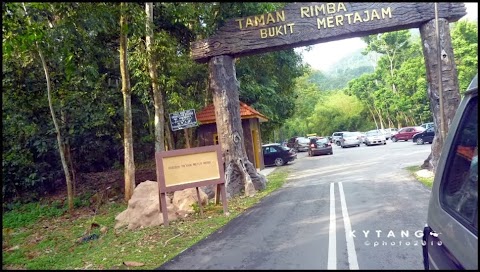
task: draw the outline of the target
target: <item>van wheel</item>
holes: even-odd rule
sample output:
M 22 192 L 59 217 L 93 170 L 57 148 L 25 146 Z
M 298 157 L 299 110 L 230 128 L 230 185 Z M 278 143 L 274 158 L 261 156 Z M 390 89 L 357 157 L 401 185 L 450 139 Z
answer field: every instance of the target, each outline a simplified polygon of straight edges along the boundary
M 341 145 L 339 141 L 337 141 L 336 144 L 338 146 L 340 146 Z
M 281 158 L 276 158 L 275 160 L 275 164 L 276 166 L 280 166 L 284 165 L 284 160 Z
M 419 137 L 416 141 L 417 145 L 423 145 L 424 143 L 423 139 Z

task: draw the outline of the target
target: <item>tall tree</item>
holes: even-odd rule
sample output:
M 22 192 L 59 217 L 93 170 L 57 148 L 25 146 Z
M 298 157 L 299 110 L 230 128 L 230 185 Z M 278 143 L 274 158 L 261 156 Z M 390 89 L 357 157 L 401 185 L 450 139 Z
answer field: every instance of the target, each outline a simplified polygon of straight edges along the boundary
M 420 29 L 427 73 L 428 91 L 429 100 L 435 126 L 435 137 L 432 146 L 432 151 L 429 157 L 425 161 L 423 167 L 435 170 L 440 157 L 443 145 L 451 123 L 460 102 L 460 97 L 457 73 L 450 34 L 449 24 L 446 19 L 440 18 L 437 20 L 432 20 L 422 25 Z
M 398 94 L 396 83 L 396 72 L 402 63 L 406 58 L 405 52 L 407 52 L 410 46 L 410 34 L 409 30 L 402 30 L 400 31 L 388 32 L 375 35 L 371 35 L 363 37 L 362 40 L 366 42 L 367 46 L 362 54 L 367 54 L 372 51 L 383 55 L 379 61 L 379 66 L 384 66 L 389 68 L 382 71 L 385 71 L 385 78 L 382 80 L 389 85 L 393 96 Z M 384 123 L 383 119 L 392 120 L 388 115 L 387 105 L 385 100 L 376 100 L 376 102 L 379 107 L 377 110 L 381 118 L 380 123 L 382 130 L 384 127 Z M 392 96 L 382 91 L 382 95 L 391 97 Z M 396 111 L 398 111 L 397 107 Z
M 37 33 L 33 32 L 34 39 L 35 43 L 35 47 L 37 51 L 41 61 L 42 66 L 44 71 L 47 91 L 48 103 L 50 110 L 51 116 L 55 129 L 57 137 L 56 138 L 62 165 L 64 172 L 67 188 L 67 193 L 68 207 L 70 211 L 73 211 L 73 190 L 72 181 L 71 170 L 67 161 L 65 148 L 65 144 L 58 121 L 53 104 L 52 99 L 52 95 L 50 75 L 49 69 L 42 50 L 39 44 Z M 32 25 L 31 19 L 28 13 L 25 3 L 22 3 L 25 15 L 30 26 Z M 53 24 L 49 22 L 49 28 L 53 28 Z
M 245 195 L 251 195 L 255 193 L 255 190 L 263 190 L 266 186 L 266 180 L 264 176 L 258 174 L 255 167 L 248 159 L 245 149 L 240 114 L 238 82 L 236 76 L 235 60 L 230 56 L 215 56 L 209 60 L 209 82 L 215 109 L 216 122 L 219 139 L 222 148 L 226 171 L 226 181 L 227 193 L 231 196 L 239 194 L 244 190 Z M 253 14 L 263 13 L 268 9 L 275 8 L 275 5 L 264 3 L 231 3 L 223 2 L 219 4 L 218 21 L 220 26 L 223 20 Z
M 225 167 L 226 183 L 227 195 L 232 196 L 239 195 L 243 189 L 246 196 L 254 195 L 257 190 L 262 190 L 266 188 L 266 181 L 265 177 L 258 174 L 255 167 L 248 159 L 244 145 L 243 130 L 241 123 L 239 104 L 238 85 L 233 57 L 228 56 L 217 56 L 210 59 L 209 64 L 209 77 L 213 95 L 217 130 L 220 144 L 222 148 Z
M 151 81 L 152 89 L 153 93 L 155 114 L 154 122 L 155 134 L 155 151 L 160 152 L 165 150 L 164 135 L 165 122 L 163 102 L 163 97 L 162 93 L 159 88 L 156 64 L 155 54 L 152 53 L 152 49 L 153 29 L 153 3 L 148 1 L 145 5 L 146 17 L 146 47 L 148 59 L 148 68 Z
M 392 89 L 393 92 L 396 93 L 396 88 L 393 82 L 395 78 L 395 71 L 398 67 L 401 62 L 403 57 L 402 54 L 409 46 L 409 42 L 410 34 L 409 30 L 403 30 L 399 31 L 390 32 L 362 37 L 362 39 L 368 44 L 363 54 L 367 54 L 372 51 L 383 54 L 387 57 L 389 64 L 389 72 Z
M 132 120 L 131 95 L 130 80 L 128 68 L 127 50 L 128 52 L 127 43 L 128 39 L 127 37 L 128 23 L 127 18 L 126 3 L 122 2 L 120 5 L 121 10 L 120 21 L 120 68 L 122 79 L 122 89 L 124 108 L 124 168 L 125 190 L 124 199 L 128 202 L 132 196 L 135 186 L 135 171 L 134 156 L 133 143 Z

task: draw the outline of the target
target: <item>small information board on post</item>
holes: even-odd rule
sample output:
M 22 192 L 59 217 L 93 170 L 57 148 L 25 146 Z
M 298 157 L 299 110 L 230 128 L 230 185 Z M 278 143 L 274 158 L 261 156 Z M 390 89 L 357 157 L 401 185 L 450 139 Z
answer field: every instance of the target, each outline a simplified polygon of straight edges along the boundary
M 172 130 L 173 131 L 179 130 L 187 128 L 194 127 L 198 125 L 197 123 L 196 114 L 194 109 L 189 109 L 191 110 L 187 110 L 179 112 L 175 112 L 170 114 L 170 122 Z

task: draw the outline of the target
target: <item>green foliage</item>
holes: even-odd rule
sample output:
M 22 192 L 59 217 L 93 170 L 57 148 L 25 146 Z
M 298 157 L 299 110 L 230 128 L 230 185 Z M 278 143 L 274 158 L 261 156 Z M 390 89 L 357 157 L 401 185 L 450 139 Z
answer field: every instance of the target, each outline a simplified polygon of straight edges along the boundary
M 106 12 L 112 4 L 105 3 L 24 3 L 29 16 L 25 16 L 23 5 L 15 3 L 8 3 L 3 7 L 8 11 L 3 15 L 6 23 L 3 49 L 4 64 L 3 93 L 3 123 L 5 130 L 3 149 L 5 154 L 9 154 L 2 165 L 6 181 L 3 185 L 3 195 L 9 197 L 23 191 L 41 187 L 50 188 L 52 183 L 63 176 L 51 117 L 46 98 L 46 80 L 34 43 L 38 42 L 47 62 L 52 84 L 52 99 L 64 141 L 71 147 L 74 164 L 80 171 L 102 170 L 109 167 L 118 159 L 117 150 L 110 145 L 121 143 L 117 133 L 122 126 L 120 115 L 110 109 L 121 109 L 121 99 L 113 88 L 106 81 L 116 76 L 111 71 L 113 61 L 112 56 L 117 55 L 115 51 L 104 37 L 115 33 L 113 21 L 117 21 L 113 10 Z
M 383 54 L 379 59 L 376 70 L 372 73 L 364 75 L 349 82 L 347 93 L 360 99 L 368 111 L 367 118 L 376 122 L 378 127 L 401 127 L 409 125 L 416 125 L 432 119 L 427 92 L 426 75 L 420 40 L 417 36 L 411 38 L 409 31 L 398 31 L 375 36 L 370 36 L 363 38 L 368 44 L 366 52 L 374 51 Z
M 313 127 L 317 129 L 315 132 L 319 135 L 330 135 L 336 131 L 362 131 L 367 130 L 369 124 L 365 122 L 363 105 L 361 103 L 356 97 L 346 95 L 343 91 L 336 91 L 330 93 L 325 99 L 324 101 L 319 101 L 316 105 L 312 115 L 309 119 L 312 123 Z
M 468 86 L 473 78 L 478 72 L 478 21 L 471 22 L 469 21 L 458 21 L 453 24 L 451 35 L 455 60 L 457 67 L 459 85 L 461 95 L 467 90 Z
M 301 75 L 304 68 L 301 62 L 301 58 L 292 50 L 284 50 L 255 56 L 242 58 L 238 60 L 236 64 L 237 76 L 240 83 L 240 92 L 239 97 L 241 101 L 251 106 L 266 116 L 269 120 L 261 125 L 262 137 L 265 141 L 273 136 L 273 131 L 281 127 L 286 119 L 294 114 L 295 94 L 293 90 L 295 84 L 294 79 Z

